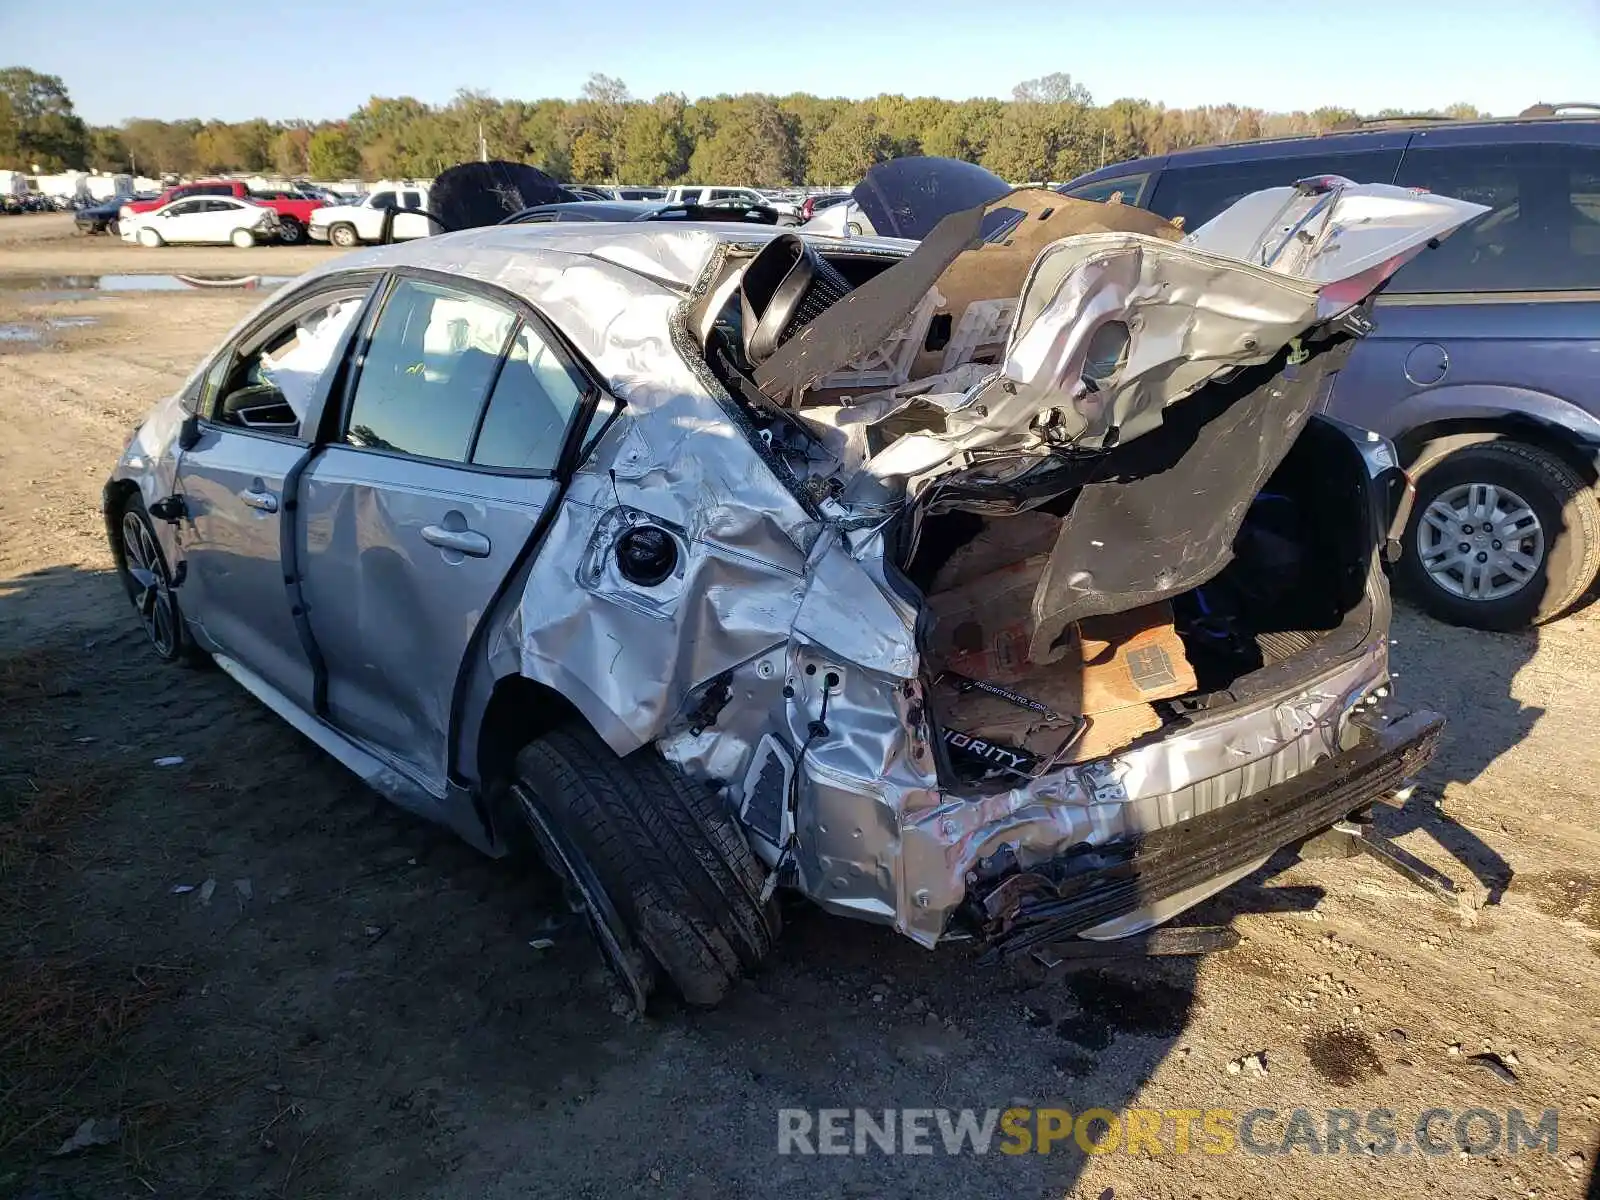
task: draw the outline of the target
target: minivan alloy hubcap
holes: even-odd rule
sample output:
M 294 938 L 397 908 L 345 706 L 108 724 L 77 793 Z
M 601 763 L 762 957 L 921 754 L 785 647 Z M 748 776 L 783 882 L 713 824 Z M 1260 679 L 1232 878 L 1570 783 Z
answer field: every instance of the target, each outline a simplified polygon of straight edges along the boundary
M 1450 594 L 1467 599 L 1485 601 L 1503 599 L 1525 588 L 1541 564 L 1546 551 L 1545 534 L 1537 514 L 1522 497 L 1504 487 L 1483 483 L 1464 483 L 1444 491 L 1427 506 L 1417 527 L 1417 551 L 1422 564 L 1434 583 Z
M 131 590 L 133 602 L 149 637 L 159 652 L 165 655 L 171 654 L 175 644 L 175 623 L 170 591 L 157 549 L 149 529 L 136 513 L 130 512 L 124 516 L 122 529 L 125 560 L 128 574 L 134 585 Z

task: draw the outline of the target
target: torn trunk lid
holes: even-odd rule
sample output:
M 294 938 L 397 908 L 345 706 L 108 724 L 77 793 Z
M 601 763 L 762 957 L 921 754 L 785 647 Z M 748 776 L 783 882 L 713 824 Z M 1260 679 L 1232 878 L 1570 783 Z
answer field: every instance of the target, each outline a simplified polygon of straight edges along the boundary
M 856 497 L 876 507 L 897 496 L 910 507 L 905 538 L 914 547 L 927 516 L 956 509 L 996 516 L 1048 507 L 1061 524 L 1034 596 L 1032 656 L 1042 662 L 1074 621 L 1161 602 L 1202 584 L 1226 566 L 1249 505 L 1326 398 L 1353 340 L 1370 328 L 1366 300 L 1402 264 L 1484 210 L 1482 206 L 1396 187 L 1326 177 L 1250 195 L 1189 236 L 1144 210 L 1072 199 L 1041 189 L 1016 189 L 939 218 L 914 252 L 822 311 L 760 364 L 755 378 L 764 393 L 822 431 L 825 444 L 846 446 L 838 478 L 846 507 Z M 859 191 L 891 229 L 916 232 L 934 219 L 941 200 L 993 191 L 963 163 L 958 171 L 930 160 L 921 167 L 871 173 Z

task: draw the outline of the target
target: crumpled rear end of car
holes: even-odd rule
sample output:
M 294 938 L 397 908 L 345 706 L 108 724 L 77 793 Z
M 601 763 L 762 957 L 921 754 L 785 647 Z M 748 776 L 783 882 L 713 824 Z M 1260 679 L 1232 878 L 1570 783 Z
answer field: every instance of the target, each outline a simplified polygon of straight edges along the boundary
M 1473 216 L 1479 206 L 1395 189 L 1324 181 L 1252 196 L 1189 236 L 1145 212 L 1032 190 L 1007 191 L 919 228 L 920 245 L 770 234 L 724 245 L 687 290 L 663 286 L 678 366 L 647 381 L 611 374 L 625 409 L 574 480 L 498 651 L 523 673 L 560 688 L 619 752 L 653 742 L 667 760 L 718 790 L 776 879 L 836 911 L 886 922 L 926 946 L 960 931 L 1021 947 L 1048 936 L 1120 936 L 1165 919 L 1251 870 L 1269 854 L 1392 791 L 1427 758 L 1442 722 L 1395 707 L 1386 676 L 1387 589 L 1381 555 L 1404 481 L 1386 444 L 1318 416 L 1349 347 L 1370 327 L 1365 300 L 1406 259 Z M 607 332 L 649 336 L 637 306 Z

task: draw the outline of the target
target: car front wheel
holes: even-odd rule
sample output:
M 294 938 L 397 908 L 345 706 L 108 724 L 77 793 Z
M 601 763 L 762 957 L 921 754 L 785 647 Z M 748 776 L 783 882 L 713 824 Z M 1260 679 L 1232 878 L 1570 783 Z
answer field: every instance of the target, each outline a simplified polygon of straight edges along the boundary
M 305 228 L 298 219 L 291 217 L 280 217 L 278 236 L 282 244 L 295 245 L 305 240 Z
M 203 662 L 206 656 L 193 642 L 175 596 L 171 574 L 142 500 L 135 492 L 125 501 L 118 517 L 118 573 L 153 648 L 162 661 L 193 665 Z
M 153 229 L 147 227 L 139 230 L 138 237 L 139 243 L 148 248 L 159 248 L 164 244 L 161 236 Z
M 702 1007 L 717 1005 L 740 975 L 758 967 L 771 952 L 778 928 L 777 907 L 763 892 L 765 873 L 725 806 L 711 790 L 681 774 L 648 748 L 620 758 L 587 726 L 571 725 L 552 730 L 523 749 L 517 758 L 510 798 L 550 866 L 561 876 L 588 915 L 607 958 L 642 1008 L 660 971 L 689 1004 Z
M 352 248 L 358 244 L 358 238 L 354 227 L 348 224 L 339 224 L 332 227 L 329 232 L 329 237 L 332 244 L 341 248 Z
M 1487 630 L 1512 630 L 1555 619 L 1576 603 L 1600 572 L 1600 503 L 1581 477 L 1560 457 L 1542 448 L 1508 440 L 1468 446 L 1422 467 L 1400 568 L 1410 594 L 1432 614 L 1450 623 Z

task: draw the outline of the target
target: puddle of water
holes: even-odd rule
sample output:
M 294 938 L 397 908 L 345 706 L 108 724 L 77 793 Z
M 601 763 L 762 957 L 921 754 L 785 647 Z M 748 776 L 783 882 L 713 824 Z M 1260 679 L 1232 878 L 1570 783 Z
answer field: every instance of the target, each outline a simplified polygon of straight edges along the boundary
M 59 330 L 81 328 L 98 325 L 97 318 L 85 316 L 63 316 L 59 317 L 47 317 L 35 322 L 20 322 L 0 323 L 0 351 L 19 352 L 46 349 L 51 343 L 50 333 Z
M 34 299 L 82 299 L 99 292 L 172 292 L 192 290 L 271 290 L 292 281 L 295 276 L 277 275 L 228 276 L 213 274 L 107 274 L 103 275 L 68 275 L 0 276 L 0 293 L 22 294 Z

